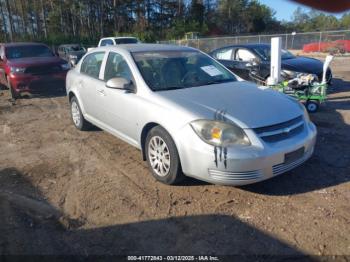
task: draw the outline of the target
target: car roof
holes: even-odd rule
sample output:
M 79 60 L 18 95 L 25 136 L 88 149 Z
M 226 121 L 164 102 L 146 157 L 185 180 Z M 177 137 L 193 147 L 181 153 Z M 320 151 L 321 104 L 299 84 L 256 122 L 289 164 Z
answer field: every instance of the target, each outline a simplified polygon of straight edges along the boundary
M 267 43 L 250 43 L 246 44 L 238 44 L 225 46 L 220 48 L 216 49 L 217 50 L 225 48 L 234 47 L 242 47 L 249 48 L 266 47 L 270 47 L 271 45 Z
M 35 45 L 40 46 L 47 46 L 46 44 L 33 42 L 13 42 L 11 43 L 6 43 L 2 44 L 6 47 L 17 46 L 31 46 Z
M 121 45 L 113 46 L 109 46 L 99 47 L 93 50 L 109 50 L 109 51 L 113 50 L 117 51 L 121 49 L 125 50 L 129 52 L 137 52 L 158 51 L 191 51 L 195 50 L 194 48 L 182 46 L 175 45 L 157 44 L 119 44 Z
M 136 37 L 132 37 L 132 36 L 129 37 L 125 36 L 127 37 L 107 37 L 101 38 L 101 40 L 110 39 L 138 39 Z

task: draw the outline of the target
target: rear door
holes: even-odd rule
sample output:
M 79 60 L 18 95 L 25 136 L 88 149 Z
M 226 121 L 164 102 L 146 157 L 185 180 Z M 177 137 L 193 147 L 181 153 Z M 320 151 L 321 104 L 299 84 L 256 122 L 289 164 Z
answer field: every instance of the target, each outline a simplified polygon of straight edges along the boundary
M 79 78 L 77 82 L 79 92 L 86 114 L 90 117 L 97 119 L 100 114 L 101 109 L 102 105 L 97 102 L 99 96 L 103 95 L 101 90 L 104 85 L 104 81 L 100 78 L 100 74 L 102 66 L 105 56 L 105 52 L 95 52 L 90 54 L 85 57 L 81 65 Z

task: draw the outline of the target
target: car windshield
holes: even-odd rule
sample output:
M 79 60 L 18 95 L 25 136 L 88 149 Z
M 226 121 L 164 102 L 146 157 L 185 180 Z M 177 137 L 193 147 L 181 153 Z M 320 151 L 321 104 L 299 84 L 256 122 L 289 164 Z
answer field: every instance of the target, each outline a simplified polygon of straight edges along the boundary
M 134 52 L 133 55 L 135 61 L 144 79 L 150 88 L 154 91 L 161 91 L 174 89 L 178 89 L 215 84 L 237 81 L 234 75 L 214 60 L 203 54 L 197 51 L 150 51 L 148 52 Z
M 138 40 L 135 38 L 117 38 L 116 37 L 115 42 L 117 45 L 120 44 L 134 44 L 138 43 Z
M 263 60 L 268 61 L 271 59 L 271 46 L 269 45 L 265 45 L 267 46 L 261 46 L 255 47 L 253 48 L 255 52 L 259 54 L 259 55 Z M 286 50 L 282 49 L 281 52 L 281 58 L 282 60 L 286 59 L 290 59 L 295 57 L 293 54 Z
M 34 57 L 50 57 L 54 56 L 54 55 L 51 50 L 47 47 L 43 45 L 25 45 L 21 46 L 19 45 L 17 46 L 12 46 L 6 47 L 6 57 L 9 59 L 16 59 Z
M 74 45 L 76 46 L 69 46 L 67 47 L 68 51 L 74 51 L 72 52 L 79 51 L 84 51 L 86 50 L 82 47 L 78 45 Z

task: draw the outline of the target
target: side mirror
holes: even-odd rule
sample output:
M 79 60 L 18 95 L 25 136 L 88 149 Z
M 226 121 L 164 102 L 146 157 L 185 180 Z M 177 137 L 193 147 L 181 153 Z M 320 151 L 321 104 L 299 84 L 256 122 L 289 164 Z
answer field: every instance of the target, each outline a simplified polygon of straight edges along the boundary
M 134 91 L 132 81 L 126 79 L 121 77 L 116 77 L 118 78 L 113 78 L 107 81 L 106 86 L 108 88 L 114 89 L 118 89 L 128 91 Z
M 72 67 L 75 67 L 77 63 L 77 60 L 75 59 L 71 59 L 70 62 Z
M 260 64 L 260 60 L 256 58 L 254 58 L 250 60 L 246 65 L 247 67 L 251 67 L 258 66 Z

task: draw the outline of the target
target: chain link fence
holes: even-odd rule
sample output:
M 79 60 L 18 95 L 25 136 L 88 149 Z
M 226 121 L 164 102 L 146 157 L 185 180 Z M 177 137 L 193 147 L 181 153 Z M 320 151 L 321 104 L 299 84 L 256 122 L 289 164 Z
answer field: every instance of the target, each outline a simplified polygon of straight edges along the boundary
M 339 30 L 337 31 L 309 32 L 303 33 L 280 34 L 262 35 L 233 36 L 224 37 L 206 38 L 180 40 L 160 41 L 160 43 L 167 44 L 173 44 L 177 45 L 190 46 L 201 50 L 207 52 L 211 51 L 218 48 L 230 45 L 238 44 L 257 43 L 270 43 L 272 37 L 282 37 L 282 47 L 286 49 L 293 50 L 302 50 L 305 45 L 313 43 L 316 47 L 317 51 L 324 51 L 324 43 L 331 43 L 340 40 L 350 40 L 350 30 Z

